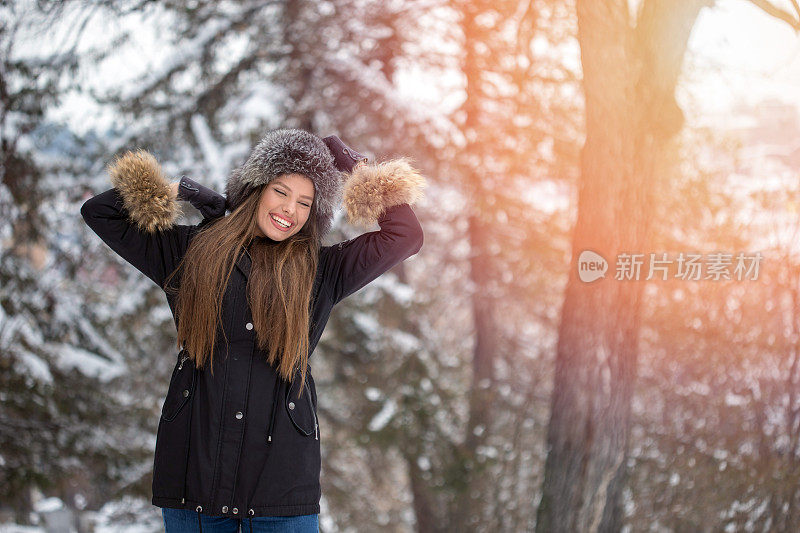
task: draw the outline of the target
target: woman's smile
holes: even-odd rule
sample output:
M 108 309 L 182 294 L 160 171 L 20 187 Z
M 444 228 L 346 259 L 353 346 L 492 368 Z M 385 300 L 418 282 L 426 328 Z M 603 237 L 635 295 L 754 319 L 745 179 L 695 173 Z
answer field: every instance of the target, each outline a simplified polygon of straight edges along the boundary
M 283 231 L 287 231 L 293 227 L 294 223 L 280 216 L 275 214 L 271 214 L 271 217 L 275 226 L 279 229 Z

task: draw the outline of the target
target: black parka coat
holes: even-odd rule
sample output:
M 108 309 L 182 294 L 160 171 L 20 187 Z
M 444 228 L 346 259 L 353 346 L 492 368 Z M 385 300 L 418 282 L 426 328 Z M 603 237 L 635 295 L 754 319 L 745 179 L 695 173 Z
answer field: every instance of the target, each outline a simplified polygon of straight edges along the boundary
M 192 509 L 205 514 L 236 518 L 301 515 L 320 513 L 320 439 L 322 435 L 317 418 L 317 395 L 310 365 L 303 392 L 299 390 L 299 371 L 292 383 L 283 380 L 258 348 L 246 291 L 251 262 L 248 251 L 242 249 L 223 297 L 222 323 L 227 339 L 228 356 L 222 339 L 215 348 L 213 378 L 209 368 L 197 369 L 182 351 L 177 354 L 159 423 L 154 462 L 152 502 L 155 506 Z M 319 265 L 312 294 L 313 310 L 310 328 L 310 351 L 316 347 L 334 305 L 422 248 L 423 231 L 411 207 L 405 203 L 386 207 L 378 222 L 381 230 L 365 233 L 348 241 L 320 248 Z M 177 225 L 152 233 L 143 232 L 131 221 L 117 189 L 111 189 L 87 200 L 80 211 L 88 226 L 119 255 L 160 286 L 179 263 L 194 235 L 208 219 L 197 225 Z M 225 200 L 211 189 L 189 187 L 183 196 L 201 210 Z M 167 293 L 167 299 L 174 316 L 175 300 Z

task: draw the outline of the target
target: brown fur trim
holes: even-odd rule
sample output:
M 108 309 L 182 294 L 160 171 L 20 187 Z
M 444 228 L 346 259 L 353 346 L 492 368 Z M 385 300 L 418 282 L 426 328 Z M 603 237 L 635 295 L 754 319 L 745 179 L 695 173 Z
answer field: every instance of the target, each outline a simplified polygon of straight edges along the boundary
M 377 164 L 363 164 L 356 166 L 348 178 L 343 189 L 343 202 L 350 224 L 361 226 L 369 226 L 377 221 L 386 208 L 404 203 L 412 204 L 423 196 L 423 189 L 426 185 L 425 178 L 411 166 L 408 158 L 400 158 Z
M 112 185 L 117 189 L 129 214 L 129 218 L 143 231 L 151 233 L 171 227 L 179 215 L 178 200 L 171 195 L 169 183 L 159 164 L 153 155 L 143 149 L 135 152 L 128 152 L 117 158 L 108 168 Z

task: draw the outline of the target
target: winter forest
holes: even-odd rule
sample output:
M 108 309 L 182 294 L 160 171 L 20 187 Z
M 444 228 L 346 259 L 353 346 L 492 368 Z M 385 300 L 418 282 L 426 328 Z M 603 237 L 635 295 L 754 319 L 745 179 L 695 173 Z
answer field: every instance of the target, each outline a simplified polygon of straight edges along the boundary
M 421 0 L 412 2 L 352 0 L 10 0 L 0 7 L 0 532 L 163 532 L 160 511 L 150 501 L 156 427 L 175 358 L 175 327 L 162 290 L 110 250 L 83 222 L 79 209 L 85 200 L 111 187 L 106 168 L 116 155 L 141 147 L 153 153 L 171 177 L 185 175 L 219 192 L 265 130 L 299 127 L 321 136 L 335 134 L 374 162 L 407 155 L 429 182 L 424 197 L 413 208 L 425 232 L 421 251 L 337 305 L 313 355 L 322 454 L 320 531 L 462 532 L 800 531 L 800 4 L 794 0 Z M 338 212 L 327 245 L 359 235 Z M 201 214 L 186 203 L 182 223 L 198 223 Z

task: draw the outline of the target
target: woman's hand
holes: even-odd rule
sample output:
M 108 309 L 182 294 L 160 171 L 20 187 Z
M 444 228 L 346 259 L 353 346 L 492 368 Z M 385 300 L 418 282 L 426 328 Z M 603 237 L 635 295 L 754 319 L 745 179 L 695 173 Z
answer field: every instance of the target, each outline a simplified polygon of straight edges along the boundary
M 177 199 L 178 192 L 179 182 L 174 182 L 170 183 L 170 192 L 171 196 L 173 199 Z

